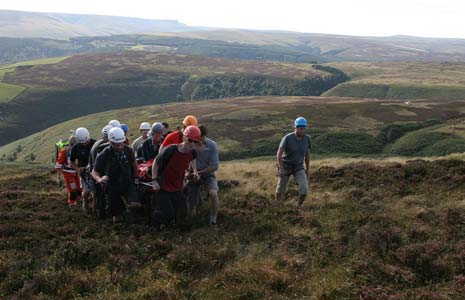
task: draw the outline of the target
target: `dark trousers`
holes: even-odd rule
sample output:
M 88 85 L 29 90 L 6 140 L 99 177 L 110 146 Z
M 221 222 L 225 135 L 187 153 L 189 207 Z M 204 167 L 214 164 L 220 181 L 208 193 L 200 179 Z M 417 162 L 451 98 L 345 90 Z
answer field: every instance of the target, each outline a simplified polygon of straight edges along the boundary
M 159 190 L 157 208 L 154 213 L 153 222 L 155 225 L 162 224 L 168 225 L 172 223 L 176 219 L 182 218 L 186 215 L 187 209 L 187 204 L 184 196 L 183 195 L 182 191 L 174 192 L 168 192 L 163 190 Z
M 108 197 L 111 215 L 116 216 L 122 215 L 124 211 L 127 203 L 138 202 L 138 196 L 137 191 L 134 184 L 129 184 L 124 191 L 119 187 L 113 187 L 109 186 L 106 190 Z
M 106 202 L 105 194 L 102 185 L 94 182 L 93 191 L 94 191 L 95 201 L 95 206 L 94 206 L 98 215 L 98 217 L 103 218 L 105 218 L 107 214 L 108 205 Z

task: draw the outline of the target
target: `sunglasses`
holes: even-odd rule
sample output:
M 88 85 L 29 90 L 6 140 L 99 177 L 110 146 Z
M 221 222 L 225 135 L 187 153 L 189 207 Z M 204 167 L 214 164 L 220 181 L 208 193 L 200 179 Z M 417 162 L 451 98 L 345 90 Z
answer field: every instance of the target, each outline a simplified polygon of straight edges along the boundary
M 198 141 L 196 141 L 190 138 L 187 138 L 187 142 L 190 143 L 198 144 Z

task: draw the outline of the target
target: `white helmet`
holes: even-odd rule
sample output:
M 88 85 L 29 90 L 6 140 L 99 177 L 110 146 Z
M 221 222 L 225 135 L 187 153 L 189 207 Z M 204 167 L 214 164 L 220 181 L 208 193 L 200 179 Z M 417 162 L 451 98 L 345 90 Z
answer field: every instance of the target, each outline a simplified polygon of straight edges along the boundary
M 108 138 L 108 134 L 111 128 L 112 130 L 113 126 L 111 125 L 105 125 L 107 126 L 103 127 L 101 133 L 103 137 Z
M 108 125 L 112 125 L 114 127 L 120 127 L 121 125 L 121 123 L 117 120 L 112 120 L 110 121 L 109 121 Z
M 124 132 L 121 128 L 117 127 L 115 127 L 109 130 L 108 137 L 109 141 L 115 143 L 121 143 L 125 142 L 126 138 Z
M 151 128 L 151 127 L 150 123 L 146 122 L 144 122 L 140 124 L 140 130 L 150 130 Z
M 83 143 L 87 142 L 90 138 L 89 130 L 83 127 L 80 127 L 76 129 L 75 133 L 76 139 L 78 143 Z

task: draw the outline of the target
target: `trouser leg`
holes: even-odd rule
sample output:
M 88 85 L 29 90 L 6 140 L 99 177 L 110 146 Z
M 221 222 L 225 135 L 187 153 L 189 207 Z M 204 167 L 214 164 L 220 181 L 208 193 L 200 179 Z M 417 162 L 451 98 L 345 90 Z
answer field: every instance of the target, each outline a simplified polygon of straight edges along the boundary
M 80 186 L 79 177 L 74 173 L 69 173 L 63 172 L 64 181 L 65 181 L 68 193 L 68 204 L 74 204 L 80 195 Z
M 160 189 L 158 196 L 157 206 L 158 206 L 156 211 L 154 217 L 153 223 L 158 224 L 163 224 L 167 225 L 171 223 L 174 219 L 175 215 L 175 210 L 173 206 L 173 193 L 168 192 L 161 190 Z
M 107 192 L 108 197 L 109 201 L 110 211 L 112 216 L 121 216 L 123 213 L 125 208 L 124 203 L 122 199 L 122 193 L 123 192 L 112 189 L 108 189 Z
M 276 189 L 276 193 L 275 198 L 278 203 L 280 203 L 284 202 L 285 197 L 284 196 L 286 189 L 290 176 L 282 175 L 283 176 L 278 176 L 278 181 Z
M 297 201 L 297 207 L 302 207 L 304 201 L 308 193 L 308 182 L 307 177 L 304 170 L 300 170 L 295 173 L 295 179 L 299 187 L 299 197 Z

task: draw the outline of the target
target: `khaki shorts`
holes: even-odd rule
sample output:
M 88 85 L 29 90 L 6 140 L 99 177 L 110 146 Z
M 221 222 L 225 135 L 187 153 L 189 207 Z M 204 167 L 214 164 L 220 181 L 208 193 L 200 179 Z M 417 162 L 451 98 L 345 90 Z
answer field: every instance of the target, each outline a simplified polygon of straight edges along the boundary
M 201 177 L 202 183 L 202 184 L 207 190 L 208 191 L 214 190 L 217 191 L 218 189 L 218 185 L 217 180 L 215 175 L 209 175 L 205 177 Z
M 82 191 L 91 191 L 92 189 L 92 181 L 91 177 L 89 173 L 85 172 L 85 173 L 79 175 L 80 179 L 80 183 Z
M 308 193 L 308 183 L 306 174 L 304 169 L 299 169 L 301 170 L 296 171 L 294 175 L 295 180 L 297 183 L 299 187 L 299 195 L 307 195 Z M 278 177 L 278 181 L 276 191 L 276 193 L 285 193 L 289 179 L 291 175 L 284 175 Z

